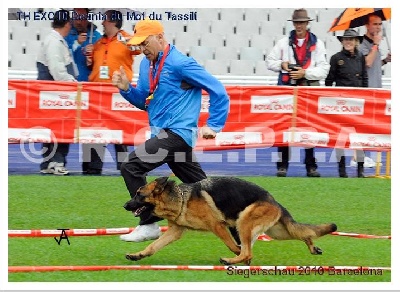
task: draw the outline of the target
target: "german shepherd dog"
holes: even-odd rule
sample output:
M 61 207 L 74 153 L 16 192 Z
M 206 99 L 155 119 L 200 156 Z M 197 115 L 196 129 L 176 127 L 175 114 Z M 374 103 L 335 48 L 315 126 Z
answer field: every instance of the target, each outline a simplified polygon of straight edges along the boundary
M 189 229 L 210 231 L 217 235 L 236 256 L 232 258 L 221 258 L 220 262 L 225 265 L 231 265 L 239 263 L 250 265 L 252 257 L 252 245 L 262 232 L 274 239 L 281 240 L 297 239 L 305 242 L 311 254 L 322 254 L 322 250 L 313 244 L 313 239 L 323 236 L 337 230 L 337 226 L 333 224 L 311 225 L 296 222 L 287 210 L 275 200 L 271 194 L 257 185 L 244 180 L 232 177 L 222 177 L 208 178 L 196 183 L 179 185 L 166 177 L 160 177 L 140 188 L 135 196 L 125 204 L 124 208 L 138 216 L 146 209 L 150 208 L 154 215 L 168 220 L 168 229 L 163 235 L 139 252 L 125 255 L 127 259 L 135 261 L 154 254 L 162 248 L 181 237 L 184 230 Z M 229 231 L 229 228 L 236 228 L 241 243 L 239 246 Z

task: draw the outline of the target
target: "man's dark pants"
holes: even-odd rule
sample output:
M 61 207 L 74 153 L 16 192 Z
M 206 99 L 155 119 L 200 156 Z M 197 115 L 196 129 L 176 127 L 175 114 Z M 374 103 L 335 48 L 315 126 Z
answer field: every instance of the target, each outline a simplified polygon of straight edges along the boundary
M 121 173 L 125 181 L 126 185 L 131 197 L 135 196 L 138 189 L 146 184 L 146 179 L 147 173 L 164 164 L 167 163 L 174 174 L 177 177 L 184 183 L 194 183 L 206 178 L 206 175 L 197 161 L 192 149 L 181 137 L 170 130 L 162 130 L 157 136 L 150 139 L 136 148 L 134 152 L 130 153 L 128 161 L 121 164 Z M 154 223 L 163 219 L 152 215 L 145 211 L 140 216 L 140 220 L 139 225 L 144 225 Z
M 288 146 L 280 146 L 282 147 L 278 147 L 278 154 L 280 158 L 277 163 L 277 168 L 278 170 L 282 168 L 287 170 L 289 165 L 290 155 L 290 150 Z M 306 166 L 307 173 L 311 168 L 317 169 L 317 167 L 316 160 L 314 156 L 314 148 L 305 148 L 305 158 L 304 163 Z

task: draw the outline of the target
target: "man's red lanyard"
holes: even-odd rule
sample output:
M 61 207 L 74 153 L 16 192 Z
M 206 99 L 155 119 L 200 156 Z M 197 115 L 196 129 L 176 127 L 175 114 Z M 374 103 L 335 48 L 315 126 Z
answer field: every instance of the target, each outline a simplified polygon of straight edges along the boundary
M 170 46 L 169 45 L 164 49 L 163 54 L 163 55 L 160 61 L 155 78 L 153 78 L 153 73 L 152 75 L 153 67 L 153 63 L 152 61 L 150 65 L 149 74 L 150 90 L 149 95 L 146 99 L 145 103 L 146 109 L 153 98 L 153 93 L 155 90 L 158 84 L 160 76 L 166 57 L 169 51 Z

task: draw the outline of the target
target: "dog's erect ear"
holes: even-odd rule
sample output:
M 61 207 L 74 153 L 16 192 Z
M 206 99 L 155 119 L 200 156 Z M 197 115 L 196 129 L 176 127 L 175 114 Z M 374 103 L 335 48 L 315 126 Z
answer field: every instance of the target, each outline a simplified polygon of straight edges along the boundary
M 169 177 L 161 177 L 159 178 L 158 178 L 154 181 L 156 181 L 158 185 L 163 186 L 165 186 L 166 182 L 167 184 L 168 178 Z
M 158 184 L 156 184 L 155 192 L 157 193 L 161 193 L 164 189 L 167 184 L 168 180 L 168 177 L 162 177 L 158 178 L 154 181 Z

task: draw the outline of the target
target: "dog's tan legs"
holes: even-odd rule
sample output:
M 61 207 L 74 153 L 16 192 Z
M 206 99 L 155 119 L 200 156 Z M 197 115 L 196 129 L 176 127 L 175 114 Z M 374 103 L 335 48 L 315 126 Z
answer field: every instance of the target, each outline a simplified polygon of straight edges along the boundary
M 276 223 L 280 216 L 280 211 L 278 207 L 273 205 L 267 204 L 259 204 L 257 205 L 253 205 L 247 208 L 241 213 L 237 222 L 237 227 L 239 235 L 241 242 L 241 253 L 237 256 L 233 258 L 221 258 L 220 261 L 222 264 L 229 265 L 235 264 L 243 262 L 247 265 L 250 265 L 252 257 L 252 239 Z
M 322 254 L 323 251 L 318 247 L 314 246 L 312 239 L 308 238 L 303 240 L 305 242 L 309 249 L 311 254 L 318 255 Z
M 237 228 L 239 232 L 239 235 L 241 243 L 241 250 L 240 254 L 233 258 L 229 259 L 225 258 L 221 258 L 219 262 L 226 264 L 234 264 L 242 262 L 249 266 L 252 258 L 252 246 L 251 242 L 253 237 L 254 228 L 246 229 L 248 228 L 243 228 L 243 224 L 239 224 Z
M 225 224 L 219 223 L 221 224 L 216 224 L 212 226 L 212 230 L 211 231 L 219 237 L 231 251 L 237 255 L 239 255 L 241 251 L 240 247 L 236 245 L 236 243 L 233 239 Z
M 166 232 L 164 232 L 162 236 L 153 242 L 149 245 L 143 250 L 139 252 L 132 254 L 128 254 L 125 256 L 127 259 L 136 261 L 148 256 L 152 255 L 167 245 L 179 239 L 186 228 L 184 227 L 173 224 L 170 224 Z

